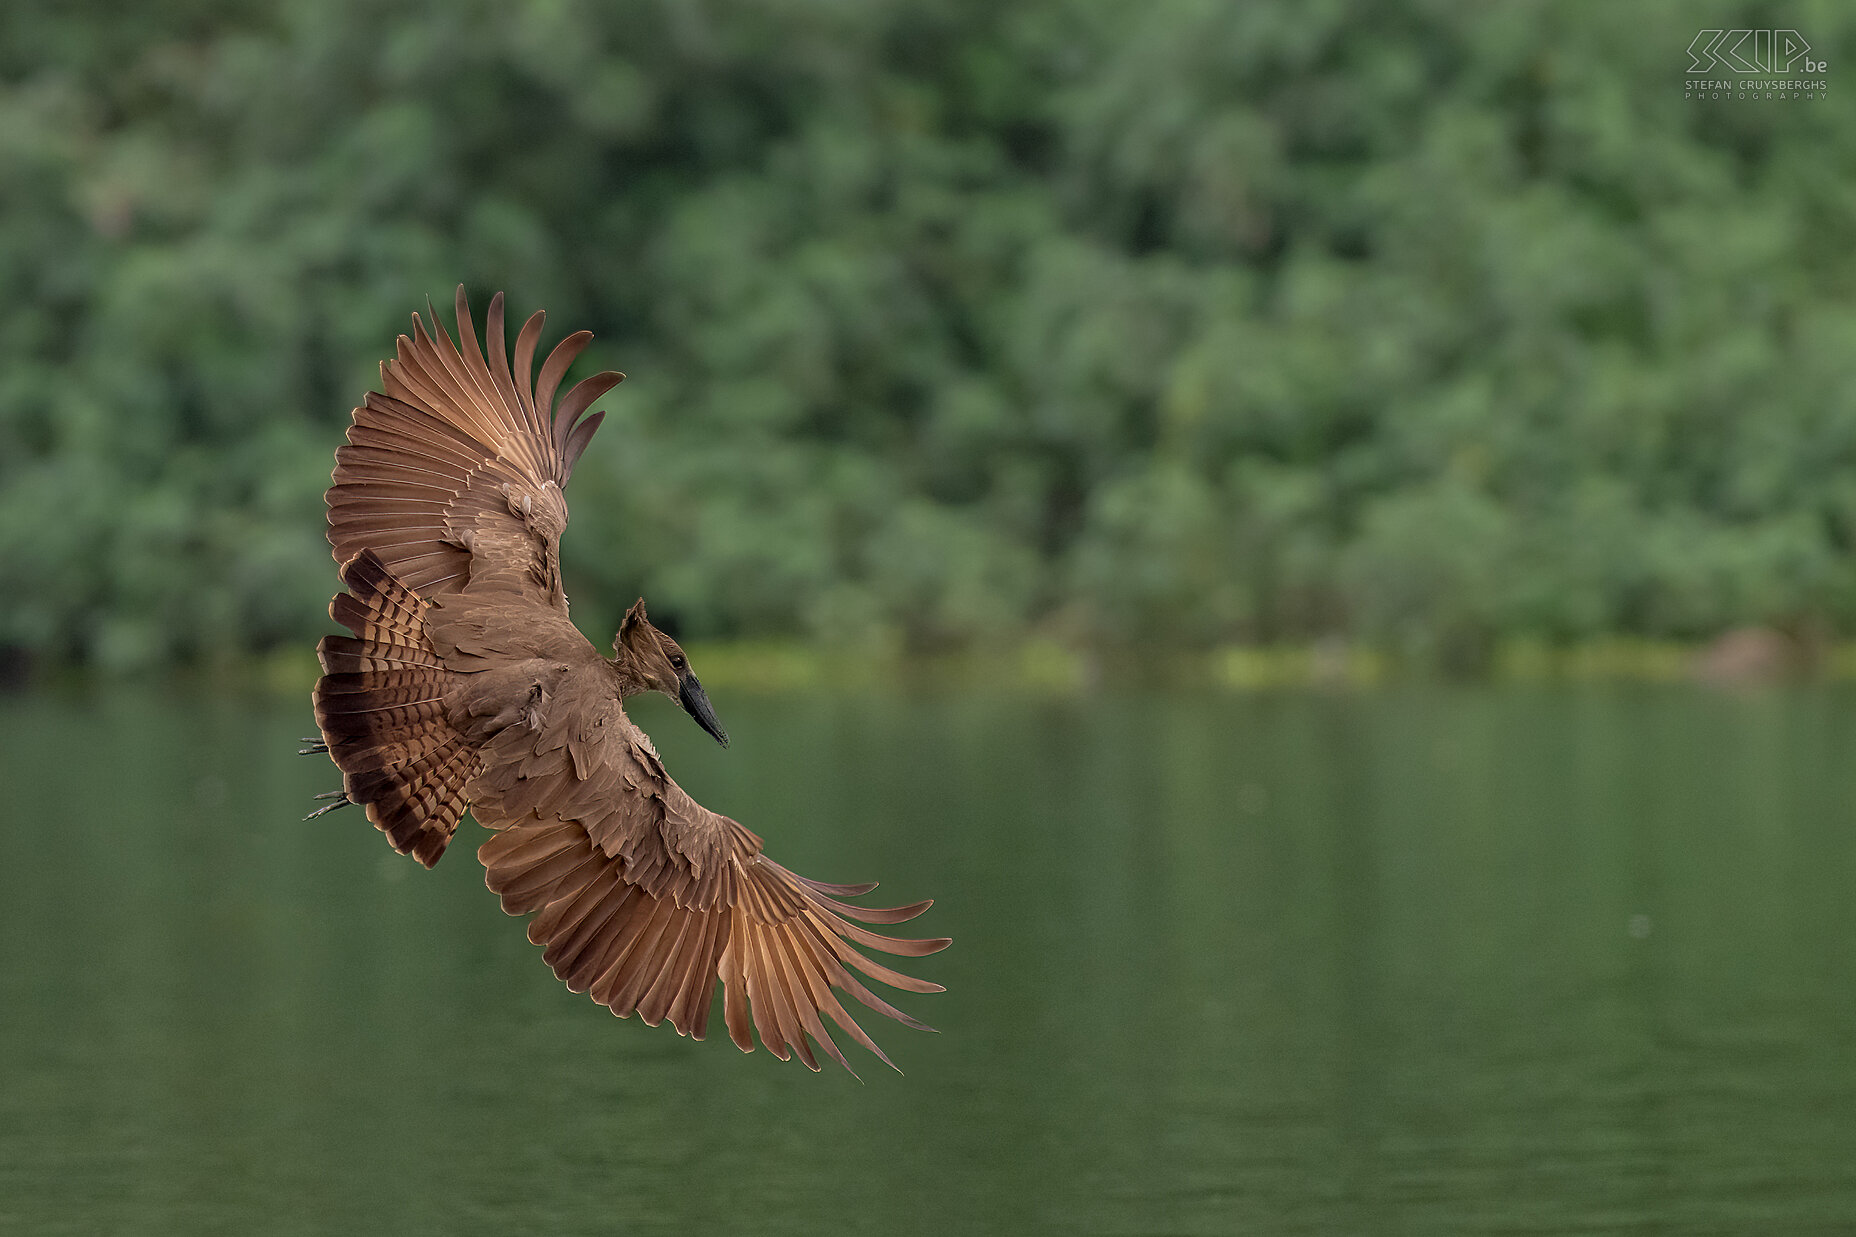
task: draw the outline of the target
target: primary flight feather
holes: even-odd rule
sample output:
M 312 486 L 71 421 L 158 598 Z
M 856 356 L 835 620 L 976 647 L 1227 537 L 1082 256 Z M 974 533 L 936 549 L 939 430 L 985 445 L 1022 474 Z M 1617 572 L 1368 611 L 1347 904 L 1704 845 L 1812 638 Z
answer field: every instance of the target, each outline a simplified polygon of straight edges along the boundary
M 569 515 L 563 491 L 603 414 L 587 410 L 623 377 L 612 371 L 585 378 L 554 405 L 561 378 L 591 336 L 580 331 L 558 344 L 529 383 L 544 316 L 536 312 L 517 335 L 513 368 L 505 352 L 503 295 L 493 297 L 481 348 L 461 286 L 456 296 L 458 347 L 432 313 L 430 327 L 418 316 L 354 417 L 327 492 L 328 534 L 346 591 L 333 598 L 330 615 L 353 635 L 325 637 L 314 701 L 321 742 L 344 776 L 331 808 L 358 802 L 395 848 L 429 867 L 439 860 L 467 809 L 495 834 L 477 852 L 506 912 L 533 915 L 528 934 L 558 978 L 619 1014 L 703 1038 L 717 978 L 724 984 L 724 1019 L 733 1042 L 751 1052 L 755 1033 L 773 1054 L 819 1068 L 812 1046 L 849 1068 L 825 1021 L 890 1063 L 835 995 L 841 993 L 914 1028 L 921 1025 L 868 989 L 857 974 L 912 992 L 943 990 L 874 962 L 855 946 L 918 957 L 946 947 L 947 939 L 893 939 L 859 925 L 908 921 L 930 905 L 870 908 L 847 902 L 875 887 L 808 881 L 767 858 L 755 833 L 693 801 L 668 775 L 647 736 L 626 716 L 623 699 L 648 690 L 668 694 L 723 745 L 728 740 L 680 646 L 649 622 L 642 600 L 627 613 L 606 659 L 569 620 L 557 549 Z

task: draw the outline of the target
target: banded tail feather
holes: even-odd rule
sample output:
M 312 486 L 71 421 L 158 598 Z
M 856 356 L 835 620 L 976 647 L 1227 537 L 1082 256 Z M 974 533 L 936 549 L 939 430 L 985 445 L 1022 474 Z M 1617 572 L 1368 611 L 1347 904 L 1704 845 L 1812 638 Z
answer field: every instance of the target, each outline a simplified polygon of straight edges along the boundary
M 444 698 L 457 676 L 445 668 L 427 640 L 424 615 L 429 604 L 396 579 L 372 550 L 361 551 L 343 567 L 341 577 L 349 591 L 333 597 L 329 613 L 354 635 L 325 637 L 317 649 L 324 672 L 314 692 L 315 715 L 328 753 L 342 772 L 345 799 L 365 806 L 368 817 L 398 850 L 430 868 L 439 860 L 468 805 L 463 788 L 475 770 L 477 750 L 449 723 Z

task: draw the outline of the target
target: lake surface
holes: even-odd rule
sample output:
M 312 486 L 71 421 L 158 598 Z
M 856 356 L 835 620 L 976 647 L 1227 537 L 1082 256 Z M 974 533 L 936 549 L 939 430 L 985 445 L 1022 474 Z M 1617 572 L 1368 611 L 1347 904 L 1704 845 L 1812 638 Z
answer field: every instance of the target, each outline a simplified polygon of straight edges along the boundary
M 947 994 L 897 998 L 940 1034 L 863 1019 L 907 1075 L 858 1054 L 863 1081 L 733 1049 L 718 1027 L 704 1044 L 612 1016 L 560 987 L 481 882 L 472 824 L 433 873 L 395 855 L 354 810 L 300 822 L 333 767 L 293 753 L 309 725 L 306 701 L 106 691 L 0 698 L 6 888 L 0 923 L 0 1232 L 61 1234 L 530 1233 L 1051 1234 L 1830 1233 L 1856 1226 L 1856 692 L 1826 688 L 1737 696 L 1681 688 L 1407 689 L 1369 693 L 1065 700 L 714 695 L 735 743 L 721 752 L 664 700 L 635 709 L 686 789 L 764 835 L 774 858 L 820 880 L 883 879 L 893 899 L 938 898 L 915 928 L 957 938 L 949 952 L 904 966 L 950 985 Z

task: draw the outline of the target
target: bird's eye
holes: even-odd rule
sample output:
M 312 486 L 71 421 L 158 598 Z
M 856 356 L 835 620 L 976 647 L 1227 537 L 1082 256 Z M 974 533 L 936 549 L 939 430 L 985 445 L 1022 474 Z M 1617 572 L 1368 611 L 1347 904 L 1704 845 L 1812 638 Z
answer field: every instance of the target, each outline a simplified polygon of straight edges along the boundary
M 684 667 L 685 663 L 684 657 L 680 655 L 673 655 L 670 660 L 673 668 L 680 670 Z

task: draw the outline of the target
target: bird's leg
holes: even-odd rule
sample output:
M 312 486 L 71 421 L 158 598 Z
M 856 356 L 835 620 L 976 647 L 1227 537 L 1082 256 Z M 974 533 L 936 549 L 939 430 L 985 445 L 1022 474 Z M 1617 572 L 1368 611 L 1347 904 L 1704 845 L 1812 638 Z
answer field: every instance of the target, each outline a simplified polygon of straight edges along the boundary
M 545 694 L 541 685 L 537 683 L 531 689 L 522 711 L 522 720 L 531 731 L 540 731 L 543 724 L 543 706 L 545 702 Z
M 334 800 L 304 816 L 305 821 L 319 817 L 354 802 L 347 795 L 345 789 L 338 789 L 313 796 L 317 800 Z

